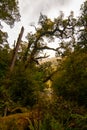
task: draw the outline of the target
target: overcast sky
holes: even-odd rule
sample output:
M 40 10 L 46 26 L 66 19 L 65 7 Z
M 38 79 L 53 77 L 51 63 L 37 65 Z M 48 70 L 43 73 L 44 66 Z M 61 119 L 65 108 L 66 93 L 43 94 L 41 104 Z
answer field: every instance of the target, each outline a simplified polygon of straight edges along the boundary
M 75 16 L 78 16 L 79 15 L 79 11 L 81 4 L 85 1 L 83 0 L 19 0 L 19 5 L 21 17 L 21 22 L 15 24 L 14 28 L 13 29 L 9 29 L 9 26 L 5 26 L 4 30 L 8 32 L 9 32 L 9 39 L 8 39 L 10 44 L 12 45 L 17 38 L 20 31 L 21 26 L 24 26 L 25 29 L 24 38 L 25 36 L 31 29 L 30 24 L 32 23 L 34 23 L 32 24 L 37 23 L 38 20 L 40 15 L 40 12 L 42 12 L 42 13 L 47 15 L 48 17 L 53 18 L 57 17 L 59 13 L 59 11 L 63 11 L 66 17 L 67 16 L 68 16 L 70 12 L 70 11 L 74 11 L 75 12 Z

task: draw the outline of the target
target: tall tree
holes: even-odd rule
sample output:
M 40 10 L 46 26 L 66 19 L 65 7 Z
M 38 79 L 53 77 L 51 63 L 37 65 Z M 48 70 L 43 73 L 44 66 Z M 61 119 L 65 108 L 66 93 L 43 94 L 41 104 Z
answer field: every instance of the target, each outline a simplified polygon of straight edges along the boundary
M 46 16 L 41 14 L 39 20 L 38 25 L 39 26 L 35 27 L 35 33 L 28 33 L 27 37 L 28 41 L 28 45 L 24 55 L 23 61 L 25 62 L 26 60 L 26 67 L 27 67 L 29 63 L 34 62 L 39 60 L 37 59 L 45 58 L 48 56 L 46 55 L 45 55 L 41 57 L 40 53 L 41 54 L 44 50 L 53 50 L 55 51 L 61 56 L 65 49 L 66 51 L 66 48 L 70 48 L 69 43 L 72 40 L 68 40 L 70 41 L 65 43 L 67 44 L 64 44 L 65 39 L 70 39 L 68 38 L 73 39 L 74 35 L 74 27 L 76 23 L 76 20 L 73 15 L 73 12 L 71 12 L 70 16 L 66 19 L 65 20 L 62 12 L 61 12 L 59 16 L 60 17 L 58 17 L 52 21 L 51 19 Z M 61 42 L 58 42 L 58 46 L 56 48 L 52 47 L 50 47 L 51 44 L 55 44 L 55 39 L 56 39 Z M 72 44 L 74 43 L 73 41 Z

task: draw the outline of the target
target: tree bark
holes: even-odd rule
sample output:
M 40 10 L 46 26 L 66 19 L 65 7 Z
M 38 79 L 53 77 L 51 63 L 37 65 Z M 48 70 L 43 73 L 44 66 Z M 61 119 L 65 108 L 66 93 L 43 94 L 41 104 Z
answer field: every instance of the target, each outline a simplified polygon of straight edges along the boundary
M 22 27 L 18 38 L 17 40 L 16 47 L 15 47 L 12 59 L 10 68 L 10 72 L 12 72 L 14 67 L 17 55 L 20 43 L 24 32 L 24 27 Z

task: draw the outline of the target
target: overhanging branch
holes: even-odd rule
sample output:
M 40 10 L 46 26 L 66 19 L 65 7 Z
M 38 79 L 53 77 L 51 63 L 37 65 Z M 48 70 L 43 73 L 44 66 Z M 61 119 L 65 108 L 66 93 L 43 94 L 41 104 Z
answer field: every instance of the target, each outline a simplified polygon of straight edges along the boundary
M 46 46 L 42 47 L 37 47 L 37 50 L 44 50 L 44 49 L 56 51 L 56 49 Z

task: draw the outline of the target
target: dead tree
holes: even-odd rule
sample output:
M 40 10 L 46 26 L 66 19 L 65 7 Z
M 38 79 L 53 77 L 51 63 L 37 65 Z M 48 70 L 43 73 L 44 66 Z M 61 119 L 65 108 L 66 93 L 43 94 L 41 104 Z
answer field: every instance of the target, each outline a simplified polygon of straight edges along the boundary
M 20 43 L 21 43 L 21 41 L 24 31 L 24 27 L 22 27 L 18 38 L 17 41 L 15 49 L 14 47 L 14 52 L 12 58 L 10 69 L 10 74 L 12 72 L 14 67 L 17 55 Z

